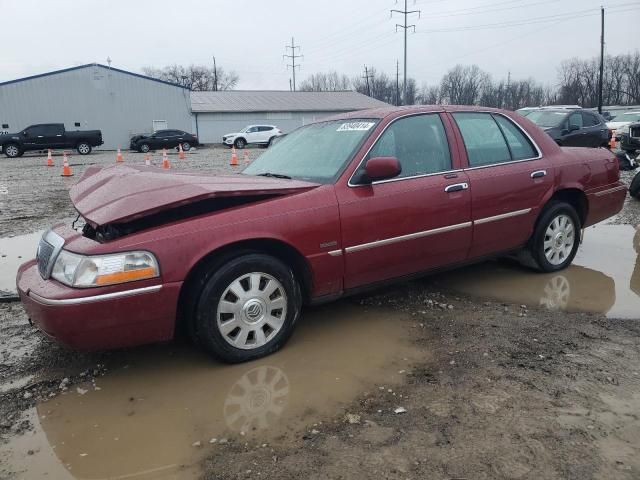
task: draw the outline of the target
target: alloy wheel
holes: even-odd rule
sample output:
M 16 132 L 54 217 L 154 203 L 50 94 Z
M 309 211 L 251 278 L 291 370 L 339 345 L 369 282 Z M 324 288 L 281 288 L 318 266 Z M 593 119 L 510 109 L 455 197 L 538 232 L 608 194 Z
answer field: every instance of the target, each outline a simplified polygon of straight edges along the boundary
M 566 261 L 571 254 L 576 240 L 576 235 L 574 223 L 570 217 L 564 214 L 560 214 L 553 218 L 547 228 L 544 238 L 544 253 L 548 262 L 553 265 L 559 265 Z

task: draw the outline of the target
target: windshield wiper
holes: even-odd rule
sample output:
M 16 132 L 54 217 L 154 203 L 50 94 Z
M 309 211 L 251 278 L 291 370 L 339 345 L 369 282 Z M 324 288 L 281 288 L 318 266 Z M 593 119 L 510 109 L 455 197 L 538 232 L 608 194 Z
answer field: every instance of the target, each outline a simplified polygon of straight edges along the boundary
M 266 173 L 257 174 L 258 176 L 262 176 L 275 178 L 286 179 L 291 179 L 291 177 L 286 175 L 268 172 L 264 172 Z

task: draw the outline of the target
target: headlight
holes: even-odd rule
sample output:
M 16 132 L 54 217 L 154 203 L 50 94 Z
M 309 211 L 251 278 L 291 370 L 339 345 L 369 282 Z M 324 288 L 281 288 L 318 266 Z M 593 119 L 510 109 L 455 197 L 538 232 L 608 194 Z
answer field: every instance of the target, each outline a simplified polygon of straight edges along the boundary
M 158 263 L 153 254 L 143 251 L 128 252 L 117 254 L 94 256 L 81 256 L 62 249 L 56 260 L 51 277 L 69 286 L 83 288 L 110 285 L 151 278 L 159 277 L 159 270 Z

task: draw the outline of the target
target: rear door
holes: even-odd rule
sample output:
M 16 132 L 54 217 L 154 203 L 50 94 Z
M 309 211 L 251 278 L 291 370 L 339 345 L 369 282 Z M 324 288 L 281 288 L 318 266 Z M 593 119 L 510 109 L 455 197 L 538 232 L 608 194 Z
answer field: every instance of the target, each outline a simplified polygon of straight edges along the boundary
M 606 126 L 597 115 L 591 112 L 582 111 L 584 129 L 589 140 L 589 147 L 598 147 L 602 145 L 606 142 Z
M 478 112 L 458 112 L 452 114 L 462 139 L 467 165 L 464 171 L 469 178 L 472 206 L 473 232 L 473 242 L 469 257 L 474 258 L 509 250 L 523 245 L 530 237 L 543 200 L 553 185 L 553 167 L 525 132 L 511 119 L 501 114 Z
M 60 124 L 50 124 L 45 126 L 44 133 L 44 141 L 43 143 L 45 147 L 55 148 L 59 148 L 74 147 L 69 140 L 66 139 L 64 133 L 65 133 L 64 126 Z
M 580 111 L 571 113 L 568 117 L 566 129 L 567 133 L 562 141 L 562 145 L 565 146 L 586 147 L 590 146 L 587 132 L 584 128 L 583 117 Z
M 461 261 L 466 258 L 471 241 L 471 205 L 467 177 L 459 168 L 457 150 L 450 148 L 442 117 L 437 113 L 404 116 L 392 121 L 382 133 L 351 178 L 356 178 L 367 160 L 374 157 L 391 156 L 398 158 L 403 170 L 398 177 L 369 184 L 336 185 L 336 193 L 339 201 L 345 260 L 345 288 L 349 289 Z

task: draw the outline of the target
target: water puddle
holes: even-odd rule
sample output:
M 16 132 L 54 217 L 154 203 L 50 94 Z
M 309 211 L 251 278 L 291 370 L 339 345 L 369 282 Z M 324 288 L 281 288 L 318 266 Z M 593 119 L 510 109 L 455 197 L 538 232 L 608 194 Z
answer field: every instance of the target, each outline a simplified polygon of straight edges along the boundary
M 16 293 L 16 287 L 15 280 L 17 271 L 20 265 L 31 259 L 35 258 L 37 247 L 43 232 L 41 231 L 25 235 L 21 235 L 12 237 L 0 238 L 0 291 Z
M 221 365 L 191 348 L 172 345 L 133 350 L 122 354 L 128 367 L 115 370 L 91 384 L 75 386 L 67 393 L 39 405 L 31 412 L 37 429 L 0 448 L 0 461 L 28 478 L 85 479 L 118 478 L 196 478 L 198 474 L 196 466 L 208 448 L 224 448 L 220 440 L 232 438 L 255 445 L 284 441 L 291 434 L 315 423 L 324 415 L 332 415 L 362 392 L 383 386 L 387 389 L 402 381 L 411 362 L 425 355 L 410 344 L 407 326 L 400 313 L 340 302 L 307 311 L 291 341 L 284 350 L 259 361 L 238 365 Z
M 485 299 L 491 299 L 511 303 L 545 307 L 551 310 L 577 311 L 602 313 L 611 318 L 640 318 L 640 231 L 628 225 L 597 225 L 587 229 L 581 246 L 572 266 L 562 271 L 551 274 L 539 274 L 510 263 L 499 261 L 480 264 L 447 273 L 436 277 L 443 287 Z

